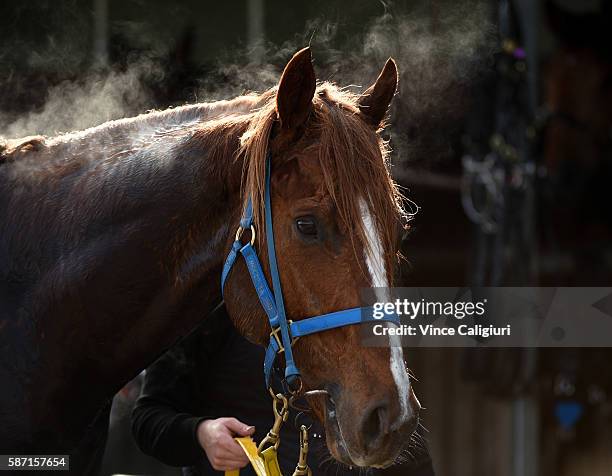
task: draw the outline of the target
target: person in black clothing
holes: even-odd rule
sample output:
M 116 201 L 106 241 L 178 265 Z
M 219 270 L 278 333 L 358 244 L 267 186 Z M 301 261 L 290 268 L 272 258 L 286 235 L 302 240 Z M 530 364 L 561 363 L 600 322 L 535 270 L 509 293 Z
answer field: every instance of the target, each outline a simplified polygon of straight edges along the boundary
M 243 468 L 240 476 L 255 475 L 242 450 L 232 437 L 250 435 L 259 443 L 273 424 L 272 400 L 264 384 L 262 368 L 264 349 L 251 343 L 236 332 L 224 309 L 220 309 L 206 320 L 205 324 L 175 346 L 147 369 L 143 388 L 132 414 L 132 434 L 142 451 L 169 465 L 183 467 L 183 474 L 196 476 L 215 475 L 228 469 Z M 314 475 L 358 475 L 359 469 L 350 469 L 331 460 L 324 441 L 324 430 L 318 422 L 311 422 L 309 463 Z M 294 425 L 294 415 L 290 415 L 281 432 L 281 442 L 278 455 L 281 469 L 284 475 L 292 474 L 299 456 L 299 432 Z M 434 474 L 429 456 L 425 453 L 407 463 L 382 470 L 370 470 L 372 475 L 430 476 Z

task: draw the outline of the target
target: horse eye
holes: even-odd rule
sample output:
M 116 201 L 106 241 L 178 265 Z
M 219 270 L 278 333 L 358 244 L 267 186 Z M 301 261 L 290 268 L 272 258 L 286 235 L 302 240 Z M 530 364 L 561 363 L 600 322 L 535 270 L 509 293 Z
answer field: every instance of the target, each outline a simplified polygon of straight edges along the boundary
M 316 223 L 313 217 L 301 217 L 296 220 L 296 224 L 298 231 L 304 235 L 311 236 L 317 236 L 317 228 Z

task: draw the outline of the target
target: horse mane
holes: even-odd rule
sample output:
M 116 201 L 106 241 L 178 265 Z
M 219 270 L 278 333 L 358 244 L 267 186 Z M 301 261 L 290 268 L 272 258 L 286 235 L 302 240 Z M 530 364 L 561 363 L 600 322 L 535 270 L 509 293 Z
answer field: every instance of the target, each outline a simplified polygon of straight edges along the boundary
M 157 135 L 187 129 L 189 125 L 198 125 L 204 122 L 247 113 L 253 108 L 253 104 L 258 100 L 258 95 L 248 94 L 229 100 L 186 105 L 162 110 L 152 110 L 136 116 L 108 121 L 90 128 L 63 133 L 50 137 L 38 135 L 14 139 L 6 139 L 0 136 L 0 163 L 11 162 L 38 152 L 51 152 L 60 148 L 75 148 L 91 146 L 92 142 L 103 146 L 108 155 L 129 151 L 131 145 L 146 146 L 151 138 Z
M 313 108 L 306 130 L 313 130 L 319 147 L 318 157 L 326 188 L 339 215 L 341 223 L 351 238 L 355 252 L 357 241 L 368 247 L 360 204 L 356 197 L 359 193 L 368 204 L 377 226 L 384 250 L 395 250 L 398 226 L 409 217 L 403 207 L 403 198 L 389 171 L 389 146 L 378 134 L 374 135 L 372 129 L 359 115 L 357 104 L 358 96 L 340 88 L 331 83 L 325 82 L 318 85 L 313 101 Z M 269 139 L 276 116 L 274 90 L 269 90 L 261 108 L 253 116 L 241 140 L 241 151 L 245 157 L 245 164 L 243 184 L 245 197 L 251 197 L 253 204 L 254 220 L 258 230 L 265 230 L 264 222 L 266 161 Z M 392 269 L 393 257 L 389 256 L 388 269 Z

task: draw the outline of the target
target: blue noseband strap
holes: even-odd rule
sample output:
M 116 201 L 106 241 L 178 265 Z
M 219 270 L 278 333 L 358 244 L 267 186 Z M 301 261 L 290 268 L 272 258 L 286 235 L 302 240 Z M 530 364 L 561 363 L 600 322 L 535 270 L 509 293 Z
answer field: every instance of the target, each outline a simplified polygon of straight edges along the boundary
M 254 234 L 249 242 L 243 245 L 240 239 L 243 231 L 249 229 L 254 233 L 252 203 L 250 199 L 245 208 L 235 240 L 223 268 L 221 280 L 222 293 L 229 274 L 239 254 L 244 258 L 253 284 L 261 304 L 267 315 L 272 330 L 264 361 L 264 374 L 267 386 L 269 386 L 271 373 L 276 357 L 281 352 L 285 352 L 285 378 L 290 385 L 301 375 L 293 359 L 292 344 L 300 337 L 332 329 L 364 322 L 383 321 L 399 324 L 397 316 L 388 316 L 378 319 L 373 317 L 371 308 L 355 308 L 338 311 L 297 321 L 289 321 L 286 316 L 282 290 L 276 257 L 273 228 L 270 189 L 270 154 L 266 162 L 265 205 L 265 226 L 270 272 L 274 292 L 271 291 L 254 247 Z

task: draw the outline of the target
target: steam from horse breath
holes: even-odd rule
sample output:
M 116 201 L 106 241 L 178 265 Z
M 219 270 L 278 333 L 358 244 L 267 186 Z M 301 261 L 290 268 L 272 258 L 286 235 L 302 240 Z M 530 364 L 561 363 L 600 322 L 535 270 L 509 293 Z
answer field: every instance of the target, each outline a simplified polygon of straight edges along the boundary
M 65 81 L 48 89 L 45 104 L 40 108 L 27 114 L 16 117 L 8 114 L 0 116 L 0 137 L 13 138 L 38 134 L 49 135 L 88 128 L 110 120 L 138 114 L 150 107 L 151 99 L 142 80 L 146 75 L 162 78 L 160 66 L 148 59 L 135 62 L 123 72 L 115 70 L 104 72 L 96 69 L 77 81 Z
M 366 87 L 373 81 L 387 58 L 393 55 L 400 68 L 400 93 L 395 105 L 394 122 L 404 131 L 441 118 L 452 118 L 462 111 L 463 88 L 486 66 L 493 50 L 494 32 L 485 1 L 456 4 L 449 2 L 432 15 L 431 6 L 415 8 L 409 13 L 395 14 L 388 10 L 367 27 L 363 35 L 354 40 L 341 41 L 342 25 L 318 20 L 308 23 L 305 33 L 278 47 L 266 46 L 264 57 L 268 63 L 252 61 L 247 49 L 238 58 L 220 58 L 216 72 L 226 80 L 220 82 L 216 74 L 203 81 L 193 100 L 200 101 L 232 97 L 249 90 L 263 90 L 276 84 L 282 67 L 293 52 L 311 42 L 319 79 L 328 79 L 338 83 Z M 108 120 L 133 115 L 152 107 L 152 98 L 143 81 L 144 76 L 162 78 L 161 66 L 152 60 L 138 60 L 124 71 L 92 72 L 79 81 L 67 81 L 48 89 L 46 103 L 36 111 L 17 117 L 0 114 L 0 136 L 11 138 L 34 134 L 53 134 L 89 127 Z
M 339 41 L 342 34 L 342 25 L 320 20 L 310 21 L 305 33 L 279 47 L 266 47 L 267 64 L 248 61 L 249 53 L 244 53 L 247 61 L 239 63 L 220 62 L 218 70 L 228 79 L 222 89 L 213 83 L 203 83 L 201 97 L 226 97 L 239 94 L 245 90 L 256 90 L 272 86 L 279 80 L 280 66 L 297 50 L 311 43 L 318 79 L 331 79 L 341 85 L 353 85 L 358 92 L 371 84 L 387 59 L 392 56 L 397 62 L 400 72 L 400 92 L 394 106 L 403 120 L 411 124 L 443 118 L 452 120 L 464 111 L 464 88 L 488 67 L 497 43 L 488 2 L 477 1 L 447 2 L 433 16 L 429 3 L 414 7 L 412 13 L 394 14 L 389 9 L 366 28 L 363 35 L 352 41 Z

